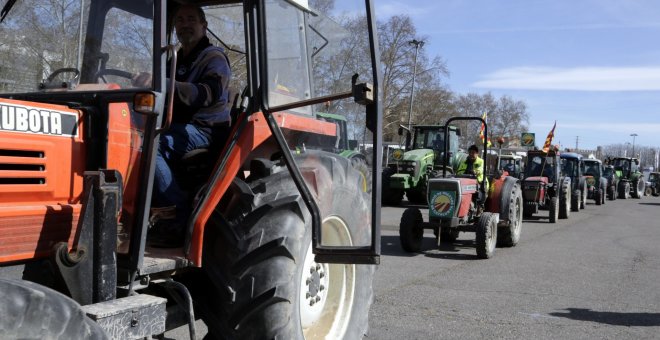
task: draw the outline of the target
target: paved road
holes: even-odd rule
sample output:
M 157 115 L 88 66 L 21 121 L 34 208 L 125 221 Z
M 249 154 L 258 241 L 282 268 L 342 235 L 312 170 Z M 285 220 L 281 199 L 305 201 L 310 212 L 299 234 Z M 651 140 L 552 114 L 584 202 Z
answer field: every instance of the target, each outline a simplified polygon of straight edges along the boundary
M 528 339 L 660 339 L 660 198 L 646 197 L 640 200 L 635 199 L 610 201 L 604 206 L 587 205 L 586 209 L 570 215 L 569 219 L 550 225 L 543 210 L 539 218 L 524 221 L 520 244 L 513 248 L 497 248 L 494 259 L 478 260 L 472 247 L 474 234 L 462 233 L 455 245 L 436 249 L 432 231 L 427 232 L 422 254 L 408 254 L 401 250 L 398 237 L 398 224 L 403 208 L 384 207 L 382 214 L 382 260 L 374 282 L 376 297 L 370 316 L 370 339 L 464 339 L 503 338 Z

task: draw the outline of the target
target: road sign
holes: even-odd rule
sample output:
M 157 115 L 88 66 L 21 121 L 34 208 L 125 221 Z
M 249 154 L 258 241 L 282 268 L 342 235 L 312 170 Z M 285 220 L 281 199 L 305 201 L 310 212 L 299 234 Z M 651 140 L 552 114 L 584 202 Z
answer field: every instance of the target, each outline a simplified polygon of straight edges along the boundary
M 521 146 L 529 147 L 533 147 L 535 144 L 535 135 L 534 133 L 524 132 L 521 135 Z

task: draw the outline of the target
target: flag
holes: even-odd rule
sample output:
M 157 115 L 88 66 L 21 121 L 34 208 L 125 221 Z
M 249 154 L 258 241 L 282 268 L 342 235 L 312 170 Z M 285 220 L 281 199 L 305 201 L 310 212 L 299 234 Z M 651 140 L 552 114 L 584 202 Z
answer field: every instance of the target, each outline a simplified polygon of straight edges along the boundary
M 479 133 L 480 140 L 481 140 L 483 144 L 486 144 L 484 133 L 485 129 L 485 125 L 482 121 L 481 127 Z M 487 121 L 487 113 L 485 110 L 481 118 L 485 121 Z M 487 147 L 491 147 L 492 145 L 490 138 L 487 138 Z
M 556 120 L 553 126 L 553 127 L 547 136 L 543 147 L 543 151 L 547 153 L 550 149 L 553 137 L 554 137 L 554 131 L 556 127 Z

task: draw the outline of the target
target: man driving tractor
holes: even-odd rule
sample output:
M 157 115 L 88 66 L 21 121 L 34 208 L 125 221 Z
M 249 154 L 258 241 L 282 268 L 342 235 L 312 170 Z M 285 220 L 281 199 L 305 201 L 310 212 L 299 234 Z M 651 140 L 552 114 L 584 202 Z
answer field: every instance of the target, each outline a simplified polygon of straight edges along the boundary
M 456 173 L 460 175 L 463 174 L 474 175 L 479 182 L 483 181 L 484 164 L 483 160 L 478 156 L 479 150 L 476 145 L 471 145 L 468 149 L 468 155 L 459 165 Z

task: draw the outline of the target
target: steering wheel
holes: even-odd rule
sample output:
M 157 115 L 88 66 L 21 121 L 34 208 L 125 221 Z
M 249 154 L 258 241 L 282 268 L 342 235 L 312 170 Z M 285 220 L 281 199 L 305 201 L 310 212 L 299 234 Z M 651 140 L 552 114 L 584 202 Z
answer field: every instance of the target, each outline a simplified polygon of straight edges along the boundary
M 108 83 L 104 76 L 116 76 L 129 79 L 130 81 L 133 77 L 135 75 L 131 73 L 126 71 L 115 69 L 109 69 L 103 68 L 96 73 L 95 78 L 97 79 L 101 79 L 104 83 Z
M 52 72 L 47 78 L 45 82 L 40 84 L 40 89 L 63 88 L 70 88 L 77 83 L 80 77 L 80 71 L 75 68 L 61 68 Z M 56 77 L 64 73 L 72 73 L 75 75 L 68 80 L 58 83 L 54 82 Z

